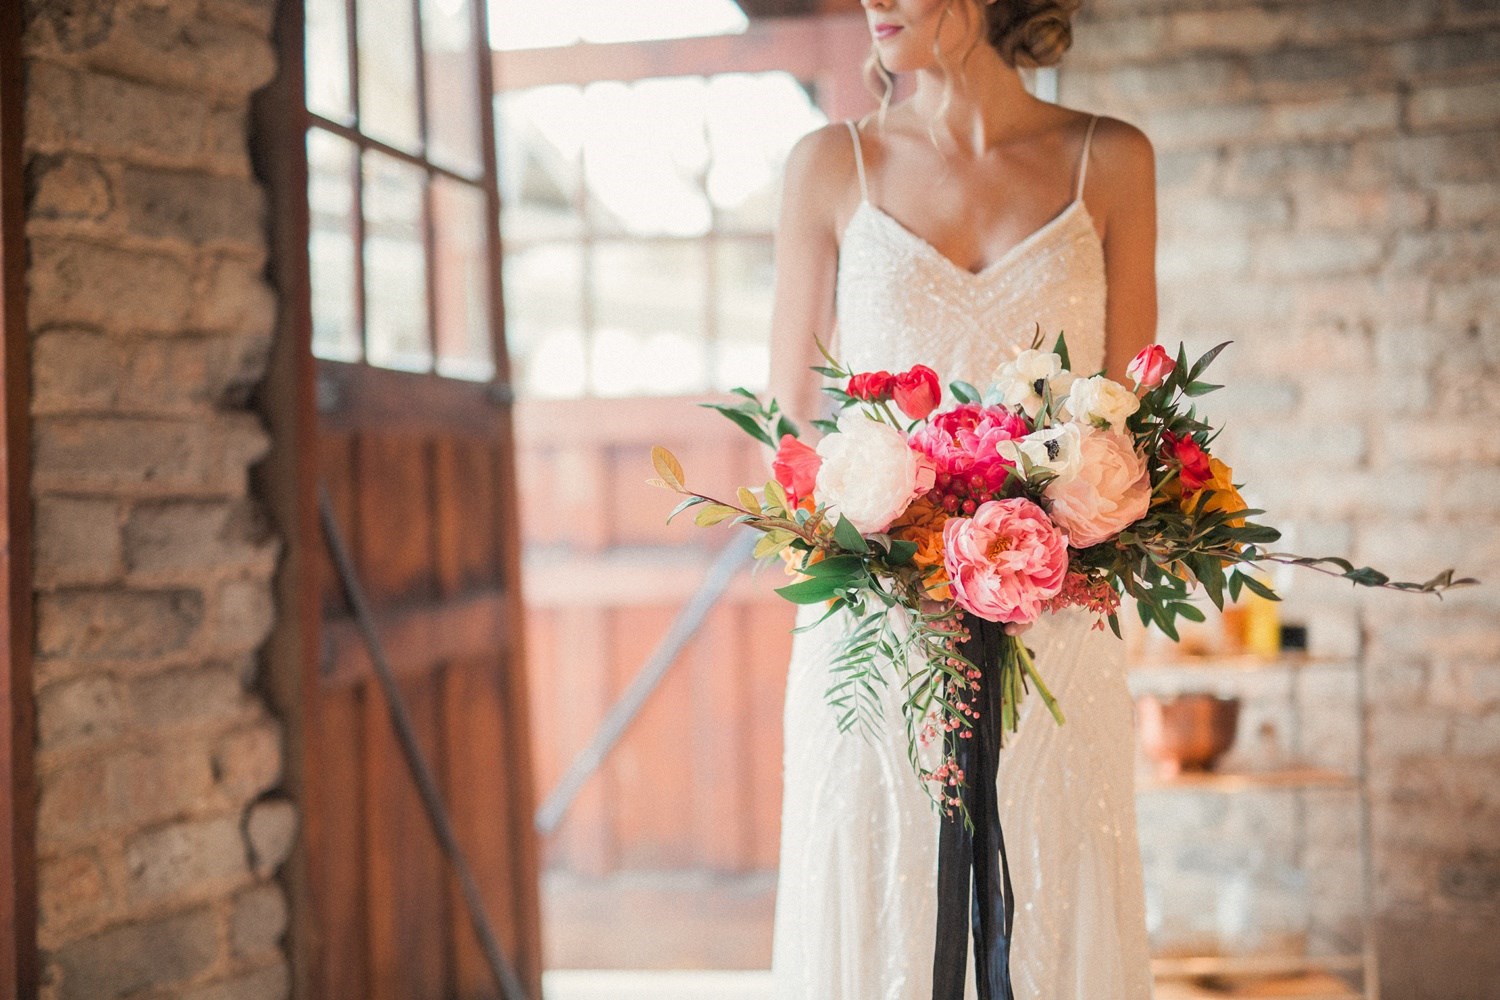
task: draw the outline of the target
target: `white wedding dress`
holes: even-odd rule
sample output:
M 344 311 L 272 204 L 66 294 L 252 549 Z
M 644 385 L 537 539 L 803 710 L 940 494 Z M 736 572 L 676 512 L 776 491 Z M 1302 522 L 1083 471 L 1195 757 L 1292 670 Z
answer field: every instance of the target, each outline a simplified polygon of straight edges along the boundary
M 852 731 L 841 735 L 825 698 L 833 647 L 849 619 L 841 614 L 794 638 L 784 712 L 784 797 L 772 960 L 777 1000 L 931 1000 L 939 817 L 909 765 L 898 697 L 885 698 L 885 737 L 878 744 Z M 1034 694 L 1024 704 L 1019 729 L 1001 751 L 998 782 L 1000 813 L 1017 898 L 1011 965 L 1017 1000 L 1149 1000 L 1151 984 L 1133 792 L 1133 723 L 1121 642 L 1079 610 L 1039 621 L 1024 637 L 1067 718 L 1059 727 Z M 1103 368 L 1105 281 L 1102 247 L 1081 197 L 1093 120 L 1082 142 L 1074 199 L 1051 221 L 977 274 L 956 265 L 869 201 L 858 128 L 849 122 L 863 198 L 847 226 L 840 249 L 836 297 L 839 359 L 854 370 L 900 371 L 920 362 L 936 369 L 944 385 L 959 378 L 984 387 L 996 366 L 1027 346 L 1039 322 L 1048 346 L 1065 331 L 1074 370 L 1088 373 Z M 817 620 L 821 605 L 801 608 L 798 625 Z M 971 939 L 966 997 L 975 997 Z

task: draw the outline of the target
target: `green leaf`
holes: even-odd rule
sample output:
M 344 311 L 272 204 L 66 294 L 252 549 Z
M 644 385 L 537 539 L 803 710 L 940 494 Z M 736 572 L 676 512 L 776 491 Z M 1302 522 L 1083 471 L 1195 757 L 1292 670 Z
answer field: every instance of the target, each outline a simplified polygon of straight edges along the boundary
M 1225 341 L 1212 348 L 1194 362 L 1193 366 L 1186 376 L 1185 381 L 1190 382 L 1198 378 L 1226 347 L 1230 345 L 1231 341 Z
M 1244 575 L 1242 576 L 1244 586 L 1260 597 L 1273 601 L 1280 601 L 1281 599 L 1272 589 L 1250 575 Z
M 752 554 L 755 559 L 766 558 L 777 554 L 789 545 L 797 537 L 787 532 L 773 531 L 765 534 L 757 543 L 753 550 Z
M 848 578 L 855 581 L 866 573 L 863 559 L 856 555 L 838 555 L 826 558 L 805 568 L 803 572 L 815 578 Z
M 837 433 L 837 424 L 834 420 L 820 419 L 813 419 L 810 424 L 816 429 L 826 434 Z
M 976 387 L 965 381 L 957 380 L 950 383 L 950 391 L 960 403 L 971 403 L 978 402 L 982 399 L 982 395 Z
M 783 437 L 789 435 L 794 438 L 800 438 L 800 432 L 796 425 L 783 415 L 778 417 L 776 423 L 775 434 L 778 444 Z
M 863 553 L 868 551 L 869 547 L 865 540 L 858 530 L 846 517 L 841 514 L 834 528 L 834 539 L 844 550 Z
M 907 540 L 898 539 L 892 541 L 890 546 L 888 560 L 892 565 L 899 566 L 908 564 L 917 551 L 917 543 Z
M 1222 385 L 1196 381 L 1187 384 L 1183 390 L 1184 394 L 1191 397 L 1196 397 L 1204 395 L 1224 387 Z
M 827 378 L 836 379 L 840 379 L 844 378 L 844 373 L 837 369 L 825 366 L 811 366 L 811 370 Z
M 704 404 L 717 411 L 733 422 L 752 437 L 774 449 L 777 445 L 755 417 L 729 406 L 717 404 Z
M 782 485 L 776 479 L 766 481 L 764 492 L 768 502 L 768 508 L 772 503 L 784 513 L 790 509 L 789 499 Z
M 730 518 L 739 516 L 741 512 L 734 508 L 719 504 L 708 503 L 696 516 L 695 523 L 701 527 L 712 526 Z
M 752 391 L 743 387 L 735 387 L 728 390 L 733 394 L 741 396 L 756 403 L 758 409 L 760 405 L 759 397 Z
M 742 486 L 737 488 L 737 498 L 742 508 L 753 514 L 761 514 L 763 510 L 762 506 L 759 500 L 749 488 Z
M 1061 365 L 1064 370 L 1071 370 L 1071 365 L 1070 361 L 1064 333 L 1060 332 L 1054 347 L 1053 352 L 1059 356 L 1061 360 Z
M 815 604 L 835 597 L 840 588 L 836 581 L 821 579 L 809 579 L 776 589 L 776 593 L 795 604 Z
M 675 517 L 690 507 L 707 502 L 704 497 L 692 496 L 677 504 L 667 517 L 666 521 L 670 524 Z

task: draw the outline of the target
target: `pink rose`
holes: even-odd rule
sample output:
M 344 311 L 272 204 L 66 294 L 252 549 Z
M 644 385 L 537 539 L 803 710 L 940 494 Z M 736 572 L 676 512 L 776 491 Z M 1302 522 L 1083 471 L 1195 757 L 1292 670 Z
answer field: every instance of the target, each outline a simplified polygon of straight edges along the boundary
M 791 507 L 796 507 L 802 499 L 811 496 L 815 485 L 817 473 L 822 461 L 815 449 L 789 434 L 783 434 L 772 465 L 772 471 L 777 481 L 785 489 Z
M 1175 362 L 1161 345 L 1151 344 L 1140 351 L 1128 365 L 1126 372 L 1141 388 L 1152 388 L 1160 384 L 1176 367 Z
M 1068 564 L 1067 539 L 1039 506 L 1023 497 L 988 501 L 980 505 L 972 518 L 954 517 L 944 523 L 944 564 L 958 605 L 966 611 L 993 622 L 1028 624 L 1037 620 L 1045 604 L 1061 590 Z
M 1151 484 L 1146 462 L 1135 450 L 1130 436 L 1113 431 L 1087 430 L 1080 443 L 1081 463 L 1077 474 L 1066 482 L 1055 480 L 1046 488 L 1052 519 L 1067 532 L 1072 548 L 1084 548 L 1106 541 L 1146 514 L 1151 500 Z
M 927 366 L 919 364 L 907 371 L 896 376 L 893 392 L 894 400 L 906 416 L 914 420 L 924 419 L 938 406 L 942 392 L 937 373 Z

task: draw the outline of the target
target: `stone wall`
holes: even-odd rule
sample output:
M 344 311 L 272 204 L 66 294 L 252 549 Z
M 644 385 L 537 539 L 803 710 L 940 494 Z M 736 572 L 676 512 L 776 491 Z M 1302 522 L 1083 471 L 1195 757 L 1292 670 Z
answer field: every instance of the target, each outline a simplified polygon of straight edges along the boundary
M 267 450 L 268 438 L 247 397 L 265 369 L 275 304 L 262 275 L 267 253 L 263 196 L 250 171 L 247 96 L 275 72 L 269 36 L 274 0 L 26 0 L 29 311 L 34 359 L 40 929 L 45 997 L 96 1000 L 115 997 L 272 998 L 286 994 L 288 977 L 281 946 L 287 903 L 273 875 L 291 846 L 292 808 L 275 794 L 282 762 L 281 732 L 257 689 L 257 652 L 273 616 L 270 581 L 279 549 L 247 487 L 247 468 Z
M 1209 415 L 1229 423 L 1219 448 L 1299 551 L 1349 555 L 1409 579 L 1452 565 L 1488 579 L 1486 587 L 1438 601 L 1359 591 L 1308 573 L 1290 579 L 1286 614 L 1309 623 L 1315 652 L 1351 658 L 1356 668 L 1263 681 L 1242 754 L 1369 766 L 1375 895 L 1384 990 L 1400 1000 L 1473 1000 L 1494 995 L 1500 964 L 1493 936 L 1500 911 L 1500 516 L 1500 132 L 1500 4 L 1489 0 L 1088 0 L 1060 79 L 1063 102 L 1123 117 L 1144 127 L 1158 149 L 1162 341 L 1199 350 L 1233 339 L 1214 371 L 1232 387 L 1207 399 Z M 1306 796 L 1205 805 L 1194 830 L 1160 820 L 1142 800 L 1143 839 L 1154 879 L 1187 886 L 1203 871 L 1278 862 L 1255 852 L 1252 837 L 1309 875 L 1301 888 L 1314 910 L 1331 902 L 1358 916 L 1358 859 L 1350 856 L 1354 819 Z M 1368 725 L 1363 748 L 1354 739 L 1358 710 Z M 1279 742 L 1268 750 L 1255 742 L 1269 732 Z

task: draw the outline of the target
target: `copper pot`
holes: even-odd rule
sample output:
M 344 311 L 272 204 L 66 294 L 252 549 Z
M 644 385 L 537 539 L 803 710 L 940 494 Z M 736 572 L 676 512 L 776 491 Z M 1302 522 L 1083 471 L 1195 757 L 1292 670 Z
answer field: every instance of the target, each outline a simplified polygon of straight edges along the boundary
M 1160 776 L 1169 777 L 1185 772 L 1211 771 L 1220 757 L 1231 747 L 1236 735 L 1240 700 L 1235 697 L 1224 697 L 1203 693 L 1185 693 L 1167 697 L 1144 695 L 1136 699 L 1140 738 L 1144 753 L 1154 762 Z

